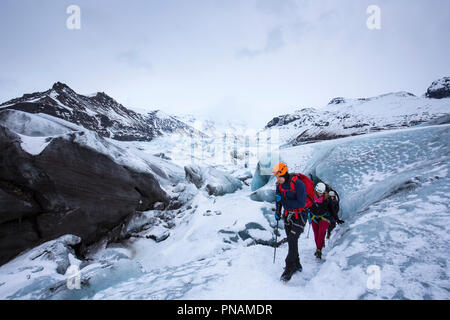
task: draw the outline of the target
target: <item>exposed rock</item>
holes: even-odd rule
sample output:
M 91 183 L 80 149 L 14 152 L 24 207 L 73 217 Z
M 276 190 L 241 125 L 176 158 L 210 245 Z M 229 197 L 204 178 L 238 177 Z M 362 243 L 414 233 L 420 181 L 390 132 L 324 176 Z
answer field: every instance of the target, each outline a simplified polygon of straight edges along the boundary
M 0 223 L 17 219 L 17 217 L 30 216 L 36 215 L 41 210 L 39 204 L 35 200 L 32 193 L 28 191 L 20 189 L 13 184 L 6 181 L 0 181 L 0 197 L 2 205 L 0 208 Z
M 280 122 L 280 118 L 283 116 L 277 116 L 279 117 L 274 117 L 272 120 L 267 123 L 266 128 L 272 127 L 276 125 Z
M 65 234 L 73 234 L 82 238 L 83 246 L 93 243 L 121 225 L 128 216 L 137 212 L 151 209 L 156 201 L 168 203 L 168 197 L 152 174 L 146 173 L 138 173 L 115 162 L 105 155 L 63 137 L 53 138 L 46 148 L 38 155 L 31 155 L 21 149 L 21 138 L 7 128 L 0 126 L 0 210 L 0 263 L 4 263 L 22 251 L 45 241 L 54 239 Z
M 172 160 L 171 158 L 165 155 L 165 153 L 156 153 L 158 154 L 154 154 L 154 156 L 159 157 L 165 160 Z
M 259 244 L 266 245 L 271 245 L 273 242 L 273 237 L 271 232 L 267 230 L 258 223 L 250 222 L 245 225 L 245 229 L 238 232 L 239 237 L 245 242 L 247 242 L 247 245 Z
M 437 80 L 433 82 L 432 82 L 431 86 L 427 89 L 426 96 L 430 98 L 434 98 L 439 99 L 443 98 L 450 97 L 450 77 L 444 77 L 442 78 Z
M 267 123 L 266 128 L 269 128 L 275 126 L 281 126 L 286 125 L 290 123 L 299 119 L 299 118 L 300 117 L 295 114 L 288 114 L 284 115 L 281 115 L 277 117 L 274 117 L 272 120 Z
M 330 105 L 331 104 L 339 104 L 347 102 L 345 100 L 345 98 L 341 97 L 335 97 L 337 98 L 333 98 L 328 104 Z
M 203 214 L 203 216 L 212 216 L 212 214 L 211 210 L 207 209 L 209 210 L 206 210 Z
M 184 167 L 185 172 L 187 181 L 188 181 L 194 184 L 197 188 L 201 188 L 203 183 L 203 180 L 201 168 L 198 166 L 190 165 Z
M 0 224 L 0 265 L 6 262 L 26 249 L 31 248 L 40 243 L 40 235 L 34 220 L 32 219 L 26 219 L 22 220 L 17 220 L 6 222 Z M 0 203 L 2 203 L 2 199 L 0 199 Z

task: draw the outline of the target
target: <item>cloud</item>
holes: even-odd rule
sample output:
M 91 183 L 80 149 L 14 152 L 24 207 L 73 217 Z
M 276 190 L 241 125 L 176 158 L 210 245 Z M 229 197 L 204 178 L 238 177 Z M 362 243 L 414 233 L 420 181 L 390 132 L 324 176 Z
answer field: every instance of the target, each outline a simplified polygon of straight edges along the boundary
M 153 69 L 153 64 L 147 60 L 143 58 L 142 57 L 136 50 L 129 50 L 121 52 L 116 57 L 119 62 L 123 63 L 132 68 L 144 71 L 152 71 Z
M 259 49 L 255 49 L 243 48 L 237 51 L 236 56 L 241 58 L 246 57 L 253 58 L 260 55 L 272 53 L 277 51 L 282 48 L 285 44 L 281 27 L 275 27 L 268 32 L 266 36 L 266 42 L 263 47 Z
M 19 81 L 16 79 L 9 77 L 0 77 L 0 104 L 6 101 L 21 95 L 24 94 L 20 92 L 19 87 Z
M 16 85 L 17 85 L 17 80 L 16 80 L 12 78 L 4 77 L 0 77 L 0 87 L 12 87 Z
M 291 0 L 258 0 L 255 5 L 255 8 L 259 11 L 266 14 L 273 15 L 284 15 L 294 13 L 298 11 L 298 7 L 296 3 Z

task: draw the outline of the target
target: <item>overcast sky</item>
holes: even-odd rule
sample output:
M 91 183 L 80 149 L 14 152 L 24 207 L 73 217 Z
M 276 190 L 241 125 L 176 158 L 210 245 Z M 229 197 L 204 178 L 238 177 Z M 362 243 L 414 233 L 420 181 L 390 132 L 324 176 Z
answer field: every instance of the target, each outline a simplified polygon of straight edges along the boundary
M 433 80 L 450 75 L 449 51 L 450 1 L 446 0 L 298 0 L 70 0 L 0 0 L 0 102 L 5 101 L 26 93 L 48 90 L 55 81 L 62 81 L 82 95 L 102 90 L 130 109 L 160 109 L 172 114 L 206 114 L 216 118 L 245 121 L 254 126 L 263 126 L 274 116 L 291 112 L 301 107 L 326 105 L 333 97 L 342 96 L 352 98 L 367 97 L 402 90 L 422 95 Z M 73 4 L 81 8 L 81 30 L 71 30 L 66 27 L 67 7 Z M 380 7 L 381 29 L 370 30 L 365 22 L 372 15 L 365 12 L 370 4 Z

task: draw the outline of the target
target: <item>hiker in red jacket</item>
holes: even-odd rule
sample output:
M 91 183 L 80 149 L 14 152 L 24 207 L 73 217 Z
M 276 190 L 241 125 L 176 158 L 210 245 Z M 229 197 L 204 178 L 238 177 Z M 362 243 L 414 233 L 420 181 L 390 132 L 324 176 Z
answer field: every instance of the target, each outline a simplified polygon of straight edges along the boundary
M 332 205 L 331 200 L 326 192 L 326 187 L 324 183 L 320 182 L 315 186 L 314 192 L 314 203 L 310 209 L 310 219 L 311 223 L 314 233 L 316 248 L 315 256 L 320 260 L 322 256 L 322 249 L 324 245 L 325 238 L 326 232 L 330 224 L 330 219 L 333 218 L 335 219 L 336 223 L 341 224 L 345 222 L 339 219 L 336 211 L 336 207 Z
M 313 183 L 306 176 L 299 174 L 289 174 L 286 164 L 282 163 L 278 163 L 273 169 L 273 173 L 277 180 L 276 193 L 276 205 L 277 209 L 275 215 L 276 220 L 280 220 L 283 215 L 288 244 L 288 253 L 285 261 L 286 265 L 283 273 L 281 277 L 281 281 L 288 281 L 296 271 L 302 271 L 302 266 L 300 262 L 298 251 L 298 241 L 299 237 L 302 232 L 307 221 L 307 208 L 313 203 L 307 197 L 307 187 L 312 194 Z M 282 214 L 282 208 L 284 208 L 284 213 Z

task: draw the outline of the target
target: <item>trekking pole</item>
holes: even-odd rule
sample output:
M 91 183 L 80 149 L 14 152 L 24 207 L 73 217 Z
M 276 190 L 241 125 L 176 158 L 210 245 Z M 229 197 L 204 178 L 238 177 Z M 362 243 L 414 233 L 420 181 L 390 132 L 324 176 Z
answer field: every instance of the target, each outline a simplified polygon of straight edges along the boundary
M 307 239 L 309 239 L 309 234 L 311 226 L 311 222 L 308 218 L 309 221 L 309 226 L 307 235 Z M 308 216 L 309 218 L 310 213 L 308 211 Z
M 274 252 L 273 263 L 275 263 L 276 250 L 277 246 L 277 240 L 278 224 L 279 220 L 277 220 L 277 223 L 275 233 L 276 239 L 274 248 Z

